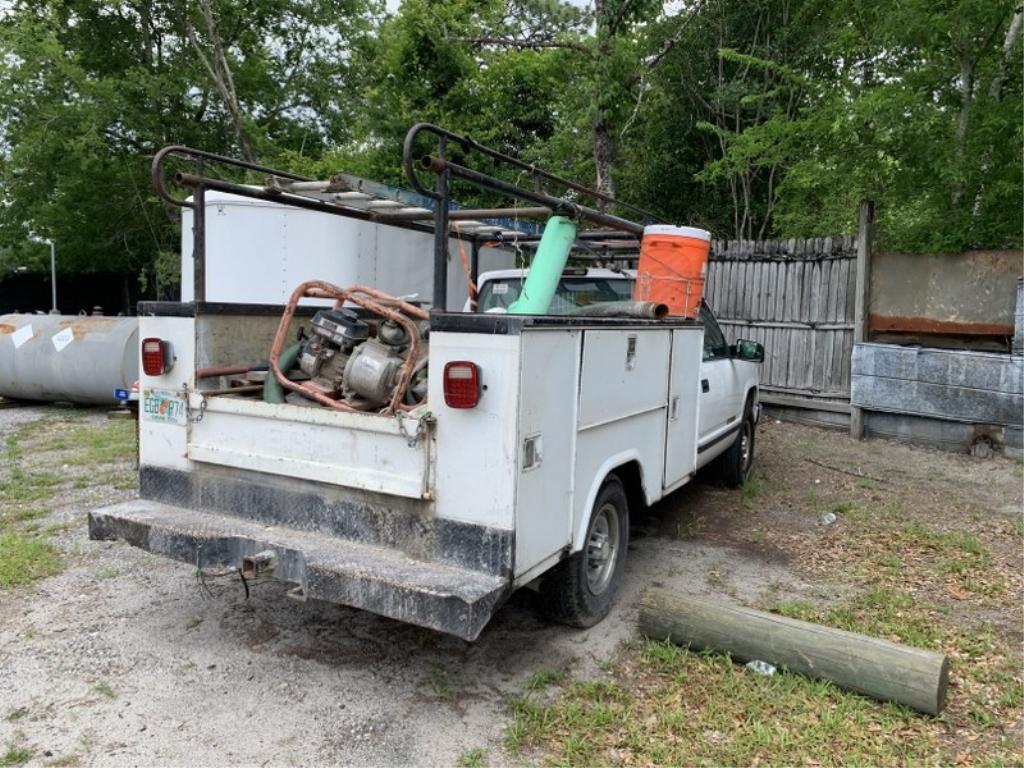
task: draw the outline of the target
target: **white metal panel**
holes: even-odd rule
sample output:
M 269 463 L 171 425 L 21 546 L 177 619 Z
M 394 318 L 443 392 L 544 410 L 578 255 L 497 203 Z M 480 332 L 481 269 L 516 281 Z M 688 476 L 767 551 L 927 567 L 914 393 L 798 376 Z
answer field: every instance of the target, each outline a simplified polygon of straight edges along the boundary
M 191 318 L 140 316 L 139 321 L 139 339 L 156 337 L 170 342 L 176 360 L 171 370 L 163 375 L 154 377 L 145 375 L 140 362 L 139 369 L 140 398 L 142 391 L 152 389 L 184 393 L 185 386 L 194 387 L 195 320 Z M 139 464 L 185 470 L 190 467 L 187 455 L 188 425 L 154 421 L 140 411 L 139 428 Z M 141 361 L 141 347 L 138 351 Z
M 647 503 L 652 503 L 662 496 L 661 481 L 663 472 L 666 408 L 662 407 L 625 419 L 580 431 L 577 438 L 575 477 L 573 551 L 578 551 L 582 546 L 588 520 L 599 489 L 607 474 L 616 468 L 632 461 L 638 462 Z
M 432 441 L 428 435 L 410 447 L 407 434 L 416 434 L 417 420 L 405 416 L 404 431 L 394 417 L 308 408 L 229 397 L 207 397 L 203 419 L 193 424 L 189 444 L 189 456 L 192 460 L 413 498 L 431 498 L 430 474 Z M 203 397 L 192 395 L 192 409 L 198 411 Z
M 206 296 L 208 301 L 283 304 L 300 282 L 313 279 L 325 280 L 343 287 L 360 282 L 396 295 L 415 294 L 427 304 L 432 298 L 433 262 L 433 235 L 212 191 L 206 193 Z M 182 301 L 193 300 L 192 213 L 186 208 L 182 210 L 181 274 Z M 461 260 L 458 239 L 451 239 L 448 278 L 449 308 L 461 308 L 468 294 L 468 284 Z M 481 270 L 514 266 L 514 253 L 496 249 L 481 249 Z M 469 243 L 462 246 L 469 259 Z
M 677 484 L 696 470 L 698 406 L 700 402 L 700 384 L 703 331 L 698 329 L 688 330 L 676 329 L 672 333 L 671 370 L 670 381 L 664 478 L 663 487 L 668 488 Z
M 522 336 L 519 426 L 519 471 L 515 521 L 515 576 L 519 576 L 569 544 L 573 518 L 573 460 L 582 330 L 524 332 Z M 533 466 L 527 466 L 526 453 L 534 455 Z
M 514 527 L 515 482 L 517 475 L 517 436 L 520 348 L 520 336 L 462 333 L 432 333 L 431 338 L 431 363 L 429 367 L 428 400 L 436 418 L 435 509 L 437 516 L 508 530 Z M 452 409 L 445 406 L 443 392 L 443 371 L 445 362 L 468 359 L 479 366 L 483 391 L 479 404 L 473 409 Z
M 705 442 L 724 430 L 730 417 L 730 388 L 733 378 L 730 360 L 721 358 L 704 361 L 701 366 L 701 387 L 699 417 L 699 440 Z
M 609 330 L 587 330 L 584 335 L 579 418 L 580 430 L 665 406 L 667 401 L 670 330 L 626 329 Z

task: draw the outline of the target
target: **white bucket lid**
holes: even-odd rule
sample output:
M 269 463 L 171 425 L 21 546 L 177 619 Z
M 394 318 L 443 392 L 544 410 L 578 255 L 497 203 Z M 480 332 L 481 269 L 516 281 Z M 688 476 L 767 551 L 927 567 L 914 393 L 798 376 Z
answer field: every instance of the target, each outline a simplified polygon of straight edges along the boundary
M 644 236 L 651 235 L 678 237 L 687 237 L 704 240 L 710 242 L 711 238 L 711 233 L 706 230 L 698 228 L 685 226 L 663 225 L 650 225 L 644 227 Z

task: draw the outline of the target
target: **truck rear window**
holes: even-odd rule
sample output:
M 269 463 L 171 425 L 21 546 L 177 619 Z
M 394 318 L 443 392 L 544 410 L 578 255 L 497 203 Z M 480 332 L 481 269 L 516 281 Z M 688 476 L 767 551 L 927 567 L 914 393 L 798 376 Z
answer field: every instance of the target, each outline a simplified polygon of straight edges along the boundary
M 630 300 L 634 279 L 626 277 L 619 279 L 580 277 L 564 277 L 560 280 L 555 296 L 549 309 L 549 314 L 563 314 L 574 308 L 600 302 Z M 507 309 L 520 295 L 524 278 L 518 277 L 491 279 L 481 287 L 478 302 L 479 311 L 486 311 L 495 308 Z

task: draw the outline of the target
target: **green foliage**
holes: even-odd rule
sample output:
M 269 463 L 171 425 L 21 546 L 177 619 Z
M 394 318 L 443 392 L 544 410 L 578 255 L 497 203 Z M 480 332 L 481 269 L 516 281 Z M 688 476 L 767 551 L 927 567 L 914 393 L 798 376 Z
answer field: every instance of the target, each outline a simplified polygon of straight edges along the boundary
M 213 57 L 214 38 L 200 16 L 201 1 L 143 0 L 137 3 L 98 3 L 87 0 L 21 0 L 0 19 L 0 127 L 4 139 L 0 156 L 0 183 L 6 204 L 0 209 L 0 268 L 14 264 L 41 266 L 48 255 L 42 246 L 27 241 L 30 232 L 55 239 L 59 249 L 58 269 L 70 271 L 108 270 L 130 272 L 151 280 L 157 255 L 178 249 L 176 222 L 155 198 L 148 177 L 151 155 L 164 144 L 181 143 L 233 154 L 240 152 L 240 137 L 202 59 Z M 268 161 L 284 150 L 319 157 L 325 146 L 350 139 L 348 116 L 363 80 L 353 63 L 379 8 L 375 0 L 265 0 L 243 4 L 212 0 L 215 30 L 230 65 L 249 140 L 260 158 Z M 167 268 L 159 274 L 166 283 Z
M 177 142 L 237 155 L 249 149 L 262 161 L 323 178 L 341 170 L 401 185 L 400 150 L 405 131 L 417 120 L 436 122 L 581 181 L 592 183 L 603 157 L 618 195 L 670 220 L 709 227 L 719 237 L 799 237 L 853 232 L 860 200 L 875 199 L 883 245 L 916 252 L 1020 245 L 1023 226 L 1021 153 L 1024 134 L 1020 37 L 1012 35 L 1015 6 L 1008 0 L 973 0 L 839 3 L 830 0 L 719 0 L 666 5 L 648 0 L 600 0 L 587 10 L 562 0 L 405 0 L 394 14 L 384 14 L 382 0 L 143 0 L 134 4 L 83 0 L 18 0 L 0 20 L 0 190 L 0 274 L 16 265 L 44 266 L 48 249 L 27 239 L 32 233 L 58 241 L 60 270 L 122 270 L 167 296 L 178 279 L 177 215 L 157 202 L 148 180 L 149 159 L 160 146 Z M 235 121 L 211 68 L 219 43 L 226 55 L 240 115 Z M 500 202 L 470 187 L 456 184 L 454 194 L 468 205 Z M 203 16 L 209 1 L 214 27 Z

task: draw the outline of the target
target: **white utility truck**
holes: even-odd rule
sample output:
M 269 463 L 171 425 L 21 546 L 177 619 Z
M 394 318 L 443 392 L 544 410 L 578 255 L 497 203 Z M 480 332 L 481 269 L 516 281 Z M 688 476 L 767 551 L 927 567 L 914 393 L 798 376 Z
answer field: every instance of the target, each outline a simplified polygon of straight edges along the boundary
M 448 246 L 447 189 L 452 178 L 493 182 L 496 190 L 539 204 L 537 217 L 561 211 L 610 227 L 578 234 L 589 249 L 624 246 L 623 230 L 636 246 L 638 226 L 602 210 L 484 176 L 445 159 L 446 141 L 516 165 L 515 161 L 434 126 L 415 126 L 406 145 L 406 171 L 417 185 L 409 154 L 419 131 L 439 138 L 432 168 L 438 176 L 433 216 L 435 289 L 430 311 L 370 289 L 310 283 L 299 286 L 286 306 L 206 302 L 199 278 L 194 302 L 141 304 L 140 498 L 90 513 L 91 538 L 119 539 L 202 570 L 237 570 L 243 579 L 273 578 L 293 585 L 290 596 L 345 604 L 473 640 L 515 588 L 535 585 L 550 616 L 575 626 L 590 626 L 606 615 L 622 576 L 631 516 L 695 478 L 698 469 L 714 462 L 723 481 L 737 485 L 751 469 L 761 345 L 742 341 L 730 348 L 707 310 L 697 319 L 575 314 L 508 314 L 446 311 Z M 329 185 L 274 172 L 259 193 L 287 204 L 349 217 L 355 209 Z M 204 188 L 239 193 L 239 185 L 180 171 L 176 180 L 201 194 Z M 424 221 L 424 214 L 403 209 L 381 223 Z M 473 246 L 502 239 L 485 221 Z M 211 155 L 173 147 L 178 157 L 212 163 Z M 549 187 L 567 183 L 530 167 Z M 167 156 L 154 160 L 155 179 Z

